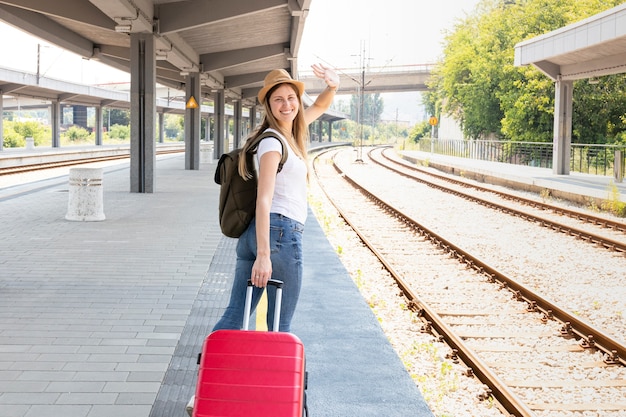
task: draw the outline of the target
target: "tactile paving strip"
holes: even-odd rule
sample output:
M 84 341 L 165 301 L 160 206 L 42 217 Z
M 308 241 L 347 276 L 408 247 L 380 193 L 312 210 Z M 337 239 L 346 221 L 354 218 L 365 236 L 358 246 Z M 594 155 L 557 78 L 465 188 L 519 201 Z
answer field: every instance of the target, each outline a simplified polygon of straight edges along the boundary
M 222 238 L 218 245 L 216 251 L 191 310 L 160 389 L 150 413 L 150 417 L 169 417 L 186 416 L 185 407 L 195 390 L 198 368 L 197 361 L 198 355 L 201 351 L 204 340 L 222 314 L 229 300 L 232 280 L 234 276 L 236 239 Z

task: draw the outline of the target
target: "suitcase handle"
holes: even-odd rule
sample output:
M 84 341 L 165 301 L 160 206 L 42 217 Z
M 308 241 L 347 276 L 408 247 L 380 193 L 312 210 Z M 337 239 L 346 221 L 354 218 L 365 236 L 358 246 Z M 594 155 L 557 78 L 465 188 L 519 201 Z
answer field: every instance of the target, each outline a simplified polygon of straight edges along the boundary
M 276 297 L 274 311 L 273 331 L 278 331 L 279 329 L 280 316 L 282 301 L 282 293 L 283 281 L 272 279 L 270 279 L 267 284 L 271 285 L 276 287 Z M 247 283 L 247 287 L 245 304 L 243 322 L 243 329 L 248 331 L 249 327 L 249 321 L 250 317 L 251 309 L 253 287 L 252 281 L 249 279 Z

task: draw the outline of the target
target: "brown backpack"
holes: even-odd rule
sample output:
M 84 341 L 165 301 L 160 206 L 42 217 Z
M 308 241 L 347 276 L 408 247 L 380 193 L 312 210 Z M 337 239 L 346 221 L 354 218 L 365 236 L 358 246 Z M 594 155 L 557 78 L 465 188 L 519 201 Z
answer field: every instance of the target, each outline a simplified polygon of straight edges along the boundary
M 258 148 L 260 141 L 268 137 L 276 137 L 282 144 L 282 156 L 278 168 L 279 173 L 288 157 L 287 147 L 281 135 L 274 131 L 266 131 L 257 137 L 249 139 L 253 141 L 245 155 L 247 168 L 252 175 L 247 181 L 238 172 L 239 159 L 244 155 L 241 148 L 232 151 L 221 156 L 218 162 L 214 177 L 214 181 L 221 186 L 219 200 L 219 220 L 222 233 L 227 237 L 237 238 L 246 230 L 255 215 L 257 188 L 258 180 L 253 158 Z

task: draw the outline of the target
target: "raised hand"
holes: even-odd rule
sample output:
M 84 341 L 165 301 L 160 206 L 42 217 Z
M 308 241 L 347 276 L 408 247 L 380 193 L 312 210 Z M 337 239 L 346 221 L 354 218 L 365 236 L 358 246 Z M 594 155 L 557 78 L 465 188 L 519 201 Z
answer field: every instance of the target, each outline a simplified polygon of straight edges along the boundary
M 311 66 L 316 77 L 324 80 L 329 88 L 333 89 L 337 89 L 339 86 L 340 80 L 339 82 L 339 77 L 332 69 L 321 64 L 315 64 Z

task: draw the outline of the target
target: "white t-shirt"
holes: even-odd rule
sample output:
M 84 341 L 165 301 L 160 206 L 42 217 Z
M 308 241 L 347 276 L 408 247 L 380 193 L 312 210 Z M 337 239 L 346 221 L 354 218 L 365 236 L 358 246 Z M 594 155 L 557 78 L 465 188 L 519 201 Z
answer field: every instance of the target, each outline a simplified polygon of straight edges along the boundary
M 288 157 L 281 171 L 277 174 L 274 193 L 270 212 L 274 213 L 278 213 L 304 224 L 307 216 L 307 185 L 306 181 L 307 171 L 306 162 L 300 158 L 285 139 L 284 142 L 288 149 Z M 279 139 L 270 137 L 264 139 L 259 143 L 257 153 L 257 165 L 264 153 L 272 151 L 278 151 L 282 156 L 282 147 Z

